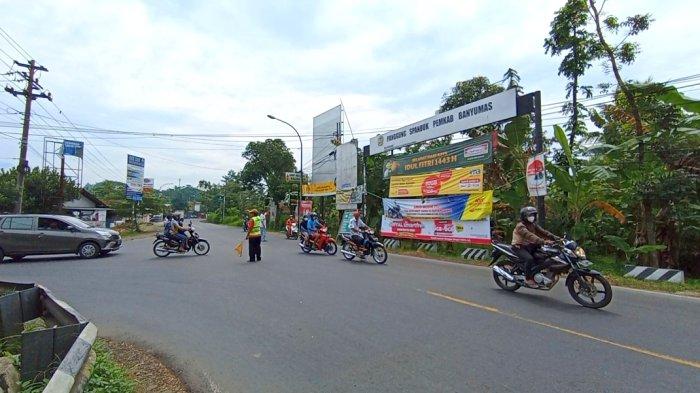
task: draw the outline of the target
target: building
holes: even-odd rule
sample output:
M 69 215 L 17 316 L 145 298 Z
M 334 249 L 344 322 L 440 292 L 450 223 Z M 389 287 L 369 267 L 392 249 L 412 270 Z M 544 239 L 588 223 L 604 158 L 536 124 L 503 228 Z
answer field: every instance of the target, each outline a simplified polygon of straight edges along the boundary
M 113 209 L 112 209 L 96 197 L 81 187 L 80 192 L 80 196 L 76 199 L 64 202 L 63 206 L 67 215 L 72 215 L 96 227 L 107 228 L 114 218 Z

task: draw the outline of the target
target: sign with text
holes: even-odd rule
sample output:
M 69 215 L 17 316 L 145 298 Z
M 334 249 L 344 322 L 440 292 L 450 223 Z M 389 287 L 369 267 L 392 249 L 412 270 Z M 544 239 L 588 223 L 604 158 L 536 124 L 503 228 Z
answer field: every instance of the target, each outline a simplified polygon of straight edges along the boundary
M 420 219 L 436 219 L 471 220 L 471 221 L 484 219 L 491 214 L 493 201 L 493 191 L 489 190 L 482 193 L 439 197 L 421 199 L 413 198 L 401 199 L 383 198 L 383 205 L 384 215 L 392 219 L 401 219 L 405 218 Z
M 373 155 L 408 146 L 417 143 L 441 137 L 473 128 L 515 117 L 517 113 L 516 104 L 516 92 L 514 88 L 436 115 L 395 130 L 370 138 L 370 155 Z
M 527 185 L 530 196 L 534 197 L 539 196 L 547 196 L 547 189 L 544 159 L 544 154 L 537 154 L 537 155 L 529 159 L 527 164 L 526 173 Z
M 416 175 L 392 176 L 390 182 L 389 197 L 431 196 L 475 193 L 482 192 L 483 188 L 483 165 L 476 165 L 467 167 Z
M 152 178 L 144 178 L 143 181 L 143 193 L 148 193 L 153 192 L 154 186 L 154 179 Z
M 487 245 L 491 243 L 490 228 L 490 220 L 488 217 L 482 220 L 472 221 L 466 221 L 447 219 L 413 219 L 409 218 L 395 219 L 390 218 L 385 215 L 382 216 L 381 233 L 382 237 L 403 238 L 431 241 L 438 241 Z
M 353 214 L 355 210 L 344 210 L 343 213 L 340 226 L 338 230 L 338 234 L 349 234 L 352 232 L 350 228 L 350 223 L 353 218 Z
M 128 155 L 127 160 L 126 194 L 126 198 L 135 201 L 141 201 L 143 194 L 145 159 L 137 156 Z
M 301 206 L 301 216 L 306 215 L 312 213 L 313 201 L 309 200 L 302 200 L 300 204 Z
M 312 183 L 303 185 L 303 196 L 324 196 L 335 195 L 336 189 L 335 181 L 331 180 L 326 182 L 318 183 Z
M 419 152 L 413 154 L 409 154 L 387 159 L 385 163 L 383 174 L 385 179 L 395 175 L 404 175 L 435 171 L 464 166 L 483 163 L 491 163 L 493 158 L 493 142 L 494 134 L 491 133 L 462 142 Z
M 79 141 L 67 140 L 63 140 L 63 154 L 83 158 L 84 144 L 83 142 Z

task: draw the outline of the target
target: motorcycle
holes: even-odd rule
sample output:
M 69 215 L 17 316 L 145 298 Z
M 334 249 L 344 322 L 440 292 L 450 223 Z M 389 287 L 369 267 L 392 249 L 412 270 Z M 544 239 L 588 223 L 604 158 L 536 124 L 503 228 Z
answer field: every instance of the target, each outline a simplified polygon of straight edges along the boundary
M 286 238 L 289 239 L 297 239 L 299 234 L 298 233 L 298 228 L 296 223 L 292 223 L 287 229 L 286 232 Z
M 541 290 L 550 290 L 556 285 L 560 277 L 566 274 L 566 286 L 571 297 L 582 306 L 590 308 L 602 308 L 608 305 L 612 299 L 612 291 L 609 282 L 601 273 L 589 268 L 593 263 L 586 259 L 585 251 L 572 240 L 565 239 L 560 242 L 543 246 L 535 253 L 534 280 L 538 287 L 531 287 L 525 283 L 525 264 L 514 251 L 511 245 L 494 241 L 491 266 L 493 277 L 497 285 L 504 290 L 513 292 L 522 287 Z
M 206 255 L 210 250 L 210 245 L 205 239 L 200 238 L 194 227 L 190 224 L 187 230 L 189 234 L 186 244 L 186 251 L 179 251 L 179 242 L 163 234 L 157 234 L 153 244 L 153 251 L 156 256 L 161 257 L 166 257 L 173 253 L 185 253 L 191 250 L 198 255 Z
M 388 258 L 388 254 L 385 247 L 374 234 L 374 231 L 369 230 L 363 233 L 366 237 L 368 248 L 357 244 L 352 240 L 352 235 L 342 235 L 342 245 L 341 252 L 347 260 L 352 260 L 356 257 L 363 257 L 371 254 L 373 259 L 377 264 L 385 264 Z
M 325 252 L 329 255 L 335 255 L 337 252 L 337 245 L 334 239 L 328 234 L 328 230 L 327 226 L 323 225 L 317 232 L 316 238 L 313 242 L 307 239 L 306 239 L 299 243 L 299 245 L 304 253 L 309 253 L 316 250 Z

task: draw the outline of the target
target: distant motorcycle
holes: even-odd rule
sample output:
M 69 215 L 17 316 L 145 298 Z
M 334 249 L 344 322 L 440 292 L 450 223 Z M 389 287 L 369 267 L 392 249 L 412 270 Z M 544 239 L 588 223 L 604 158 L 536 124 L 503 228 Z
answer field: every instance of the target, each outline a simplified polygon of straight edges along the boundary
M 317 232 L 316 239 L 313 241 L 306 239 L 299 243 L 299 245 L 304 253 L 309 253 L 312 251 L 323 251 L 330 255 L 335 255 L 338 249 L 335 241 L 328 233 L 328 227 L 323 224 Z
M 388 254 L 385 247 L 374 234 L 374 232 L 370 230 L 364 232 L 364 236 L 366 237 L 366 247 L 355 243 L 350 235 L 342 235 L 342 245 L 341 252 L 347 260 L 353 260 L 355 257 L 371 255 L 374 261 L 378 264 L 385 264 L 388 258 Z
M 612 292 L 610 284 L 602 274 L 589 268 L 593 264 L 586 257 L 584 250 L 573 241 L 566 239 L 559 243 L 543 246 L 535 254 L 535 265 L 533 269 L 536 273 L 533 277 L 538 286 L 531 289 L 550 290 L 555 286 L 561 275 L 567 274 L 566 283 L 570 296 L 581 305 L 591 308 L 601 308 L 606 306 L 612 301 Z M 532 288 L 525 284 L 525 264 L 515 253 L 511 245 L 497 242 L 492 242 L 493 249 L 491 265 L 495 282 L 502 289 L 513 292 L 521 287 Z
M 187 230 L 189 234 L 186 244 L 186 251 L 179 251 L 179 242 L 163 234 L 157 234 L 153 244 L 153 251 L 156 256 L 161 257 L 166 257 L 173 253 L 180 254 L 192 251 L 198 255 L 206 255 L 210 250 L 210 246 L 207 240 L 200 238 L 194 227 L 190 224 Z
M 298 231 L 297 225 L 296 223 L 292 223 L 289 228 L 287 228 L 286 234 L 286 238 L 289 239 L 297 239 L 299 234 Z

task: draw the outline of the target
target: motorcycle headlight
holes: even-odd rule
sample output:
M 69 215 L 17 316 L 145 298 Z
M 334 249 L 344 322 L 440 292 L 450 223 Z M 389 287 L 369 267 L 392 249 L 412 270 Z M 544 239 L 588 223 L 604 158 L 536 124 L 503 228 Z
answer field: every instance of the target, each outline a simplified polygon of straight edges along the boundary
M 575 255 L 581 259 L 586 259 L 586 254 L 585 252 L 581 247 L 577 247 L 575 251 Z

